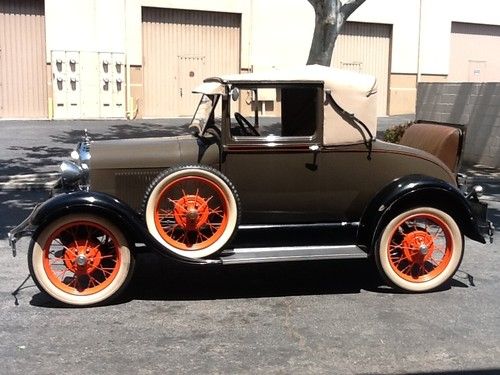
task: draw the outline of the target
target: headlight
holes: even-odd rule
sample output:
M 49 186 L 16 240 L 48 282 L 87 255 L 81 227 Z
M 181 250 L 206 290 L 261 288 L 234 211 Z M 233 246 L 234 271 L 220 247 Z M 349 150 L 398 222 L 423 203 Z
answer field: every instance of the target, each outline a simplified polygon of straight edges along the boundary
M 65 161 L 60 165 L 61 175 L 61 181 L 63 190 L 71 189 L 72 190 L 76 188 L 85 190 L 89 190 L 89 169 L 88 164 L 91 158 L 90 151 L 90 138 L 87 133 L 86 128 L 81 142 L 79 142 L 75 150 L 71 152 L 71 158 L 75 161 Z
M 74 185 L 80 181 L 84 175 L 84 169 L 80 166 L 73 162 L 69 161 L 63 161 L 60 166 L 61 171 L 61 175 L 62 181 L 64 186 L 69 186 Z

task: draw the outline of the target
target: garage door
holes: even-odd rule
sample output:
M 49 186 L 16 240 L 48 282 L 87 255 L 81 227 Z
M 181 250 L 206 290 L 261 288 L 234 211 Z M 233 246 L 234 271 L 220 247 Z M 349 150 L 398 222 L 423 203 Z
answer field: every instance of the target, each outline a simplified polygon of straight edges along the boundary
M 0 117 L 7 118 L 47 118 L 47 78 L 45 52 L 45 29 L 44 2 L 40 0 L 1 0 L 0 5 Z
M 448 80 L 455 82 L 500 82 L 500 26 L 490 25 L 484 25 L 453 22 L 452 25 L 450 55 L 450 68 Z
M 378 91 L 378 115 L 382 116 L 387 114 L 388 89 L 390 66 L 390 53 L 392 29 L 391 25 L 349 22 L 345 24 L 340 36 L 337 39 L 334 51 L 332 65 L 337 68 L 352 70 L 370 74 L 377 77 Z
M 192 89 L 209 76 L 239 72 L 240 62 L 240 30 L 241 16 L 238 14 L 155 8 L 143 8 L 143 53 L 144 117 L 160 117 L 192 115 L 199 97 L 191 93 Z

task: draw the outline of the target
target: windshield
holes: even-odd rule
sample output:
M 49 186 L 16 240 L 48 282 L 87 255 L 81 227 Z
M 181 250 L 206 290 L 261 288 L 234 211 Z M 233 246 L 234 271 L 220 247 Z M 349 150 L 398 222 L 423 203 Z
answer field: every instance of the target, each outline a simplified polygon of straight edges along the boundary
M 189 128 L 194 131 L 198 134 L 202 134 L 208 126 L 215 126 L 216 120 L 215 118 L 219 119 L 221 118 L 220 113 L 217 117 L 214 110 L 218 103 L 219 95 L 207 95 L 203 94 L 190 124 Z

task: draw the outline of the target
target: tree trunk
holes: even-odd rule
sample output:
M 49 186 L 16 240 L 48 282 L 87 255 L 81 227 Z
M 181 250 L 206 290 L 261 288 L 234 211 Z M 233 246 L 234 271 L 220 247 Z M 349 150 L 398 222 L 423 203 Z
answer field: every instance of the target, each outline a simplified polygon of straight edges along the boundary
M 340 0 L 308 0 L 315 10 L 315 27 L 309 55 L 307 65 L 318 64 L 330 67 L 334 48 L 337 37 L 346 20 L 365 0 L 347 0 L 342 4 Z

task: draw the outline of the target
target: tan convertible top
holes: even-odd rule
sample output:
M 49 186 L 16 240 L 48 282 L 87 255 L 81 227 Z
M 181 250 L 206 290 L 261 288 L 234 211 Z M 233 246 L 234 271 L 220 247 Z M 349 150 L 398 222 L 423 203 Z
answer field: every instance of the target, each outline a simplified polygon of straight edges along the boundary
M 276 70 L 265 72 L 219 76 L 205 79 L 205 83 L 198 87 L 194 92 L 220 94 L 223 88 L 217 85 L 238 84 L 250 84 L 254 83 L 261 84 L 310 83 L 323 84 L 325 92 L 330 92 L 332 97 L 339 106 L 347 112 L 354 115 L 365 124 L 372 134 L 376 136 L 377 124 L 376 109 L 377 105 L 376 92 L 376 78 L 372 76 L 349 71 L 345 71 L 317 65 L 311 65 L 294 69 Z M 324 110 L 324 119 L 323 144 L 328 145 L 335 145 L 364 142 L 367 138 L 366 131 L 350 121 L 346 115 L 342 116 L 329 99 L 327 94 Z

